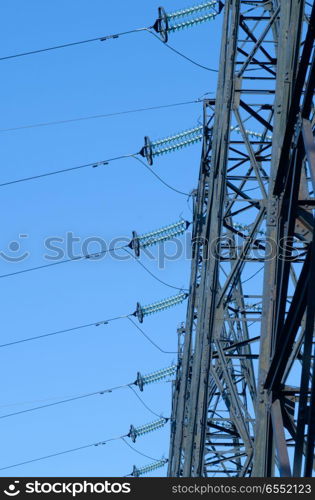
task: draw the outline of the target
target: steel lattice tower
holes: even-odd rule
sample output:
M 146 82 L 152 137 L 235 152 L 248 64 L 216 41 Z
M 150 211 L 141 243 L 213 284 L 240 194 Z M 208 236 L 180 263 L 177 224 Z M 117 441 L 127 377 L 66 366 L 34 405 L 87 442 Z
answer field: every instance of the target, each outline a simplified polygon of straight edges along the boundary
M 190 292 L 186 320 L 180 332 L 180 352 L 176 380 L 173 386 L 172 424 L 168 476 L 177 476 L 312 476 L 315 432 L 315 371 L 314 367 L 315 259 L 314 222 L 315 156 L 313 95 L 315 79 L 314 56 L 315 6 L 301 0 L 227 0 L 224 7 L 220 63 L 216 99 L 204 101 L 204 137 L 198 187 L 195 191 Z

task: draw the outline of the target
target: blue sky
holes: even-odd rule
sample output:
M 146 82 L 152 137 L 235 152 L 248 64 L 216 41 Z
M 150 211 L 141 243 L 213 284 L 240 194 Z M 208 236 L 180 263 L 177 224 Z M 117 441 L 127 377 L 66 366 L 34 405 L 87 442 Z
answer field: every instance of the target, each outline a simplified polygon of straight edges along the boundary
M 0 129 L 191 100 L 216 89 L 216 74 L 196 67 L 173 53 L 148 34 L 140 33 L 120 38 L 2 62 Z M 74 253 L 80 254 L 82 241 L 90 237 L 104 238 L 107 242 L 116 237 L 130 237 L 132 229 L 144 233 L 176 221 L 181 217 L 192 219 L 187 197 L 170 191 L 139 163 L 131 158 L 96 169 L 88 168 L 80 171 L 1 188 L 1 251 L 12 257 L 28 251 L 30 257 L 16 264 L 0 258 L 0 275 L 46 263 L 44 241 L 49 237 L 63 238 L 70 232 L 80 239 Z M 84 393 L 134 381 L 137 371 L 145 373 L 170 365 L 177 357 L 161 353 L 145 340 L 126 319 L 108 325 L 0 349 L 2 388 L 0 415 L 38 405 L 42 401 Z M 156 281 L 133 260 L 122 261 L 108 257 L 98 261 L 74 262 L 0 280 L 2 343 L 133 312 L 137 301 L 146 304 L 173 295 L 176 291 Z M 1 183 L 25 177 L 139 151 L 145 135 L 158 138 L 195 126 L 202 117 L 202 104 L 192 105 L 114 117 L 1 133 Z M 130 424 L 139 425 L 156 419 L 127 388 L 116 392 L 1 420 L 1 467 L 128 433 Z M 152 25 L 161 1 L 68 1 L 9 0 L 1 2 L 1 56 Z M 119 476 L 131 473 L 133 464 L 144 466 L 151 461 L 136 454 L 120 440 L 107 445 L 3 471 L 1 475 L 32 476 Z M 219 54 L 221 19 L 170 36 L 170 44 L 202 64 L 216 68 Z M 196 186 L 200 155 L 200 144 L 178 153 L 159 158 L 152 168 L 170 184 L 188 194 Z M 186 303 L 145 320 L 142 329 L 165 350 L 177 351 L 176 328 L 185 318 Z M 189 281 L 190 262 L 183 257 L 167 262 L 164 269 L 160 269 L 157 260 L 152 261 L 143 256 L 141 261 L 162 280 L 178 287 L 186 287 Z M 157 414 L 170 415 L 171 383 L 161 383 L 147 387 L 141 396 Z M 168 455 L 169 429 L 167 425 L 163 430 L 141 437 L 134 446 L 140 451 L 155 458 Z M 163 5 L 170 11 L 195 4 L 185 0 L 174 0 Z M 17 241 L 20 250 L 9 250 L 10 243 Z M 166 475 L 166 467 L 153 475 Z M 97 251 L 99 247 L 91 245 L 90 251 Z

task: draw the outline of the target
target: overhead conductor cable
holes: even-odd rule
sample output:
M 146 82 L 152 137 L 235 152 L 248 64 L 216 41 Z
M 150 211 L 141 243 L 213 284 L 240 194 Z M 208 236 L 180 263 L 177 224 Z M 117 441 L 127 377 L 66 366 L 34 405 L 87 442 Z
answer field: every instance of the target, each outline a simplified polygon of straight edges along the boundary
M 37 49 L 0 57 L 0 61 L 23 57 L 55 50 L 94 42 L 99 41 L 103 42 L 112 39 L 116 39 L 122 36 L 145 31 L 151 33 L 151 28 L 157 32 L 165 44 L 168 40 L 168 34 L 186 28 L 192 27 L 204 22 L 212 20 L 221 12 L 223 5 L 222 1 L 212 0 L 182 10 L 171 13 L 166 13 L 163 7 L 159 7 L 158 12 L 158 17 L 153 26 L 138 28 L 114 34 L 66 43 L 39 49 Z M 178 23 L 177 18 L 185 18 L 182 22 Z M 198 17 L 195 17 L 197 13 Z M 175 19 L 175 25 L 173 22 Z

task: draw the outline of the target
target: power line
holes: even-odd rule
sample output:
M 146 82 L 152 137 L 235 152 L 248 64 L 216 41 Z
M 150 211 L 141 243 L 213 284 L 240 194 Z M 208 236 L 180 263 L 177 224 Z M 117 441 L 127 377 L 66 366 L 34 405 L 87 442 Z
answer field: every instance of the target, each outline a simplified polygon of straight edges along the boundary
M 53 46 L 47 47 L 42 49 L 38 49 L 31 51 L 13 54 L 11 55 L 1 57 L 0 60 L 1 61 L 17 58 L 23 57 L 50 51 L 60 49 L 77 45 L 90 43 L 93 42 L 101 40 L 98 36 L 97 38 L 88 39 L 75 42 L 70 42 L 70 43 Z
M 126 316 L 126 317 L 141 333 L 153 346 L 161 352 L 165 354 L 178 354 L 178 352 L 176 351 L 166 351 L 164 350 L 149 337 L 143 330 L 143 329 L 138 326 L 130 317 L 131 316 Z
M 154 32 L 149 29 L 145 30 L 152 35 L 161 42 L 165 46 L 172 51 L 186 60 L 199 67 L 208 71 L 217 73 L 220 72 L 216 69 L 210 68 L 203 65 L 192 59 L 180 52 L 178 50 L 171 46 L 167 43 L 163 42 Z
M 189 290 L 182 287 L 177 287 L 165 282 L 159 278 L 153 273 L 138 259 L 137 259 L 126 247 L 122 249 L 127 253 L 144 269 L 145 269 L 148 274 L 156 280 L 162 284 L 170 288 L 180 290 Z
M 0 188 L 3 187 L 29 181 L 36 180 L 43 178 L 48 177 L 59 174 L 73 171 L 85 168 L 90 167 L 96 168 L 100 166 L 105 166 L 114 161 L 129 158 L 134 158 L 145 166 L 148 170 L 152 174 L 163 184 L 169 189 L 177 193 L 188 197 L 190 195 L 187 193 L 179 190 L 170 185 L 151 169 L 139 158 L 136 156 L 140 153 L 136 153 L 132 154 L 124 155 L 96 162 L 84 164 L 74 167 L 53 171 L 46 173 L 28 177 L 6 182 L 0 184 Z
M 66 454 L 85 449 L 96 446 L 101 446 L 113 441 L 120 440 L 126 437 L 130 437 L 135 443 L 137 437 L 148 433 L 156 430 L 164 426 L 170 419 L 162 417 L 157 420 L 148 424 L 142 425 L 137 427 L 131 426 L 128 434 L 124 434 L 117 437 L 107 439 L 107 440 L 97 442 L 89 444 L 75 448 L 68 449 L 63 451 L 21 462 L 0 468 L 0 471 L 32 463 L 54 457 Z
M 51 407 L 57 406 L 71 402 L 91 397 L 98 395 L 103 395 L 107 393 L 111 393 L 117 390 L 125 388 L 130 388 L 134 394 L 145 408 L 151 413 L 155 416 L 160 418 L 161 416 L 152 410 L 143 400 L 131 386 L 136 385 L 136 381 L 131 383 L 112 387 L 92 392 L 82 394 L 53 402 L 54 403 L 49 403 L 27 409 L 9 413 L 4 415 L 0 415 L 0 420 L 3 419 L 13 417 Z
M 69 399 L 73 397 L 76 397 L 76 395 L 69 395 L 65 396 L 64 393 L 61 397 L 61 395 L 57 395 L 57 396 L 32 400 L 15 402 L 13 403 L 9 403 L 0 405 L 0 409 L 2 410 L 3 409 L 15 407 L 19 407 L 32 404 L 41 403 L 45 403 L 58 400 L 62 398 L 65 399 Z M 169 383 L 170 381 L 171 380 L 167 380 L 163 382 L 165 383 Z M 105 392 L 105 389 L 104 391 L 100 391 L 99 393 Z
M 45 264 L 22 270 L 0 275 L 0 279 L 10 277 L 29 272 L 31 272 L 42 269 L 62 264 L 70 262 L 75 261 L 93 258 L 102 255 L 125 248 L 127 245 L 118 247 L 110 248 L 96 252 L 79 256 L 73 257 L 56 262 Z
M 141 304 L 137 302 L 137 310 L 126 315 L 121 315 L 116 317 L 78 326 L 56 331 L 49 333 L 14 341 L 0 345 L 0 348 L 8 347 L 14 345 L 56 335 L 79 330 L 94 326 L 104 325 L 117 320 L 127 318 L 138 328 L 138 326 L 131 320 L 130 316 L 135 316 L 142 323 L 144 317 L 162 311 L 179 304 L 188 297 L 189 293 L 180 293 L 176 295 L 142 307 Z M 168 353 L 167 351 L 163 351 L 140 329 L 139 329 L 146 338 L 162 352 Z
M 125 250 L 130 256 L 134 256 L 127 250 L 127 247 L 132 247 L 132 239 L 131 242 L 124 245 L 106 249 L 91 253 L 72 257 L 62 260 L 55 262 L 40 265 L 29 268 L 0 275 L 0 279 L 5 278 L 11 277 L 29 272 L 31 272 L 51 267 L 62 264 L 68 263 L 74 261 L 84 260 L 96 258 L 109 253 L 120 250 Z M 176 287 L 169 284 L 160 279 L 155 275 L 144 265 L 141 262 L 137 261 L 152 277 L 164 285 L 175 289 L 182 290 L 182 288 Z M 154 243 L 153 239 L 151 244 L 155 244 Z
M 130 155 L 129 157 L 136 159 L 138 161 L 152 174 L 162 183 L 168 188 L 177 193 L 188 197 L 189 195 L 190 197 L 189 193 L 184 192 L 177 189 L 173 187 L 165 181 L 155 172 L 142 160 L 135 155 Z M 1 188 L 1 184 L 0 186 Z
M 127 434 L 112 438 L 102 441 L 89 444 L 55 453 L 47 455 L 37 458 L 13 464 L 0 468 L 0 471 L 36 462 L 63 455 L 86 449 L 93 447 L 96 447 L 105 445 L 109 442 L 121 440 L 130 448 L 135 452 L 140 455 L 144 456 L 144 457 L 157 462 L 158 460 L 147 455 L 141 452 L 129 444 L 125 439 L 129 435 Z
M 149 275 L 162 284 L 170 288 L 180 290 L 189 290 L 182 287 L 177 287 L 165 282 L 159 278 L 153 273 L 140 261 L 130 252 L 127 250 L 127 246 L 115 247 L 114 249 L 110 249 L 81 256 L 71 258 L 61 261 L 53 263 L 37 266 L 23 270 L 5 274 L 4 275 L 0 275 L 0 279 L 10 277 L 28 272 L 30 272 L 57 265 L 73 261 L 92 258 L 98 256 L 107 252 L 121 250 L 121 249 L 127 252 Z
M 148 28 L 140 28 L 142 29 L 137 29 L 119 33 L 115 35 L 111 35 L 103 37 L 97 37 L 89 39 L 82 40 L 48 47 L 41 49 L 36 49 L 36 50 L 19 53 L 14 54 L 2 57 L 0 57 L 0 61 L 28 56 L 51 51 L 70 47 L 94 42 L 99 41 L 104 41 L 111 38 L 117 38 L 120 36 L 145 30 Z
M 121 440 L 130 448 L 135 452 L 140 455 L 151 460 L 158 462 L 159 460 L 155 458 L 153 458 L 141 452 L 132 446 L 122 437 Z M 125 477 L 127 477 L 126 475 Z
M 93 162 L 77 166 L 50 172 L 33 176 L 6 182 L 0 184 L 0 187 L 2 187 L 10 185 L 42 178 L 54 175 L 72 171 L 89 167 L 97 168 L 96 167 L 107 165 L 110 162 L 126 158 L 133 156 L 134 155 L 122 155 L 117 157 L 96 162 Z
M 97 395 L 102 395 L 106 393 L 110 393 L 116 390 L 127 387 L 135 383 L 127 384 L 110 388 L 97 391 L 89 393 L 83 394 L 51 403 L 31 408 L 15 412 L 9 413 L 11 414 L 0 415 L 0 419 L 3 419 L 31 412 L 50 407 L 56 406 L 70 402 L 90 397 Z
M 17 179 L 5 182 L 0 184 L 0 187 L 3 187 L 15 184 L 39 179 L 59 174 L 77 170 L 89 167 L 93 167 L 94 168 L 107 165 L 111 162 L 128 158 L 132 158 L 138 161 L 144 166 L 162 183 L 168 188 L 179 194 L 189 197 L 191 193 L 187 193 L 175 188 L 162 179 L 162 178 L 147 166 L 137 155 L 146 156 L 150 166 L 152 163 L 152 156 L 162 154 L 165 152 L 173 151 L 184 146 L 194 143 L 202 137 L 198 135 L 191 140 L 187 140 L 182 143 L 176 143 L 164 149 L 163 148 L 151 153 L 149 159 L 145 151 L 147 147 L 146 141 L 150 139 L 145 136 L 145 145 L 141 150 L 135 153 L 122 155 L 95 162 L 91 162 L 73 167 L 57 170 L 45 173 Z M 162 142 L 171 143 L 175 140 L 176 141 L 183 136 L 188 136 L 192 132 L 195 136 L 201 127 L 198 127 L 192 130 L 189 130 L 163 140 Z M 152 144 L 153 148 L 162 141 L 154 142 Z M 201 99 L 197 100 L 201 102 Z M 151 149 L 151 142 L 150 147 Z
M 131 383 L 128 386 L 133 393 L 139 400 L 146 409 L 155 416 L 157 416 L 159 418 L 162 416 L 153 411 L 143 400 L 137 393 L 133 388 Z
M 30 181 L 52 176 L 58 174 L 64 173 L 90 167 L 96 168 L 96 167 L 108 165 L 110 162 L 123 159 L 129 158 L 133 158 L 137 160 L 141 163 L 162 183 L 168 188 L 173 191 L 177 193 L 188 197 L 190 195 L 173 187 L 165 181 L 157 174 L 151 169 L 140 159 L 136 155 L 140 153 L 134 153 L 136 154 L 123 155 L 113 158 L 97 162 L 93 162 L 77 166 L 59 170 L 37 175 L 6 182 L 0 184 L 0 187 L 5 187 L 11 185 Z
M 44 122 L 33 124 L 29 124 L 15 127 L 0 129 L 0 133 L 5 132 L 17 131 L 26 129 L 30 129 L 50 126 L 64 124 L 89 120 L 105 118 L 142 112 L 169 108 L 188 105 L 192 104 L 196 104 L 202 102 L 202 99 L 195 99 L 195 100 L 176 103 L 139 108 L 117 112 L 102 114 L 92 115 L 88 116 L 69 119 L 52 121 L 48 122 Z
M 97 322 L 81 325 L 74 327 L 56 331 L 49 333 L 26 338 L 10 342 L 3 344 L 0 345 L 0 348 L 3 348 L 35 340 L 47 337 L 55 336 L 56 335 L 75 331 L 84 329 L 89 327 L 96 326 L 105 325 L 111 322 L 120 319 L 128 317 L 126 316 L 119 316 L 117 317 L 108 319 Z
M 249 281 L 262 271 L 264 268 L 264 266 L 261 267 L 253 274 L 248 278 L 241 282 L 241 284 L 243 284 Z
M 202 69 L 209 71 L 218 73 L 218 70 L 211 68 L 205 66 L 195 61 L 163 41 L 159 36 L 155 34 L 152 30 L 153 26 L 149 27 L 141 28 L 119 33 L 102 37 L 98 37 L 59 45 L 47 47 L 42 49 L 38 49 L 31 51 L 13 54 L 8 56 L 0 57 L 0 61 L 23 57 L 51 51 L 64 48 L 90 43 L 97 41 L 106 41 L 110 39 L 116 39 L 124 35 L 139 32 L 145 32 L 149 33 L 166 46 L 167 48 L 186 60 L 191 63 Z
M 32 463 L 59 456 L 62 455 L 74 452 L 93 447 L 101 446 L 106 444 L 109 442 L 121 439 L 128 436 L 129 435 L 124 435 L 118 437 L 112 438 L 102 441 L 85 445 L 84 445 L 80 447 L 69 449 L 59 452 L 44 456 L 37 458 L 14 464 L 0 468 L 0 471 L 5 470 Z

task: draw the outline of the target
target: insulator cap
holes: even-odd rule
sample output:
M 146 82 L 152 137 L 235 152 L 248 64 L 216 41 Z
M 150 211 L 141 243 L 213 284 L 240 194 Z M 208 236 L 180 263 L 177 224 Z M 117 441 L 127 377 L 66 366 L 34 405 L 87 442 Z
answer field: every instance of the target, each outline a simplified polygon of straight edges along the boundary
M 167 15 L 164 8 L 159 6 L 158 11 L 158 18 L 153 26 L 153 29 L 160 35 L 161 39 L 164 43 L 168 43 L 168 38 L 169 24 Z
M 134 314 L 136 316 L 140 323 L 143 323 L 143 320 L 144 316 L 142 307 L 140 303 L 138 302 L 137 301 L 136 310 Z
M 153 164 L 153 154 L 152 145 L 149 137 L 145 135 L 144 140 L 144 145 L 142 149 L 140 150 L 139 154 L 145 158 L 150 166 L 154 165 Z
M 137 435 L 135 431 L 135 427 L 132 425 L 131 424 L 128 436 L 130 437 L 133 442 L 137 441 L 136 440 Z
M 140 256 L 140 245 L 139 238 L 136 232 L 137 231 L 132 231 L 132 239 L 130 243 L 129 242 L 129 247 L 135 252 L 135 256 L 138 257 Z
M 140 391 L 143 392 L 144 383 L 143 378 L 140 372 L 137 372 L 137 378 L 135 383 L 139 388 Z

